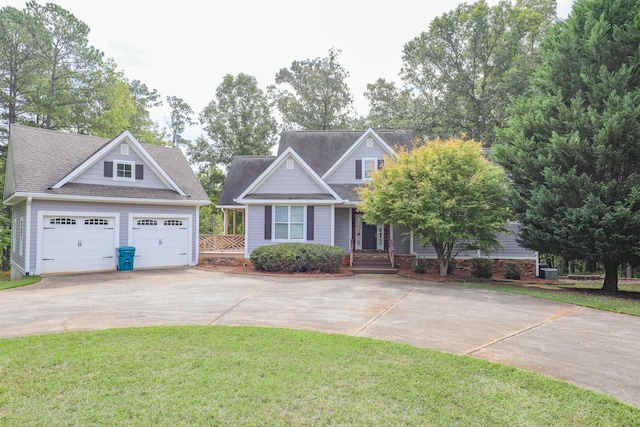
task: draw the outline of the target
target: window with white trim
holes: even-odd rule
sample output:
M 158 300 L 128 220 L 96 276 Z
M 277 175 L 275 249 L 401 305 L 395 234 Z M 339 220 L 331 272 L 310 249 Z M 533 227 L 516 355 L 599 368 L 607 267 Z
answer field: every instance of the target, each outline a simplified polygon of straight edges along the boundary
M 16 253 L 17 242 L 18 240 L 18 235 L 17 218 L 14 217 L 13 220 L 12 228 L 13 232 L 12 245 L 12 253 Z
M 378 168 L 378 159 L 376 158 L 363 158 L 362 162 L 363 170 L 363 179 L 371 179 L 373 174 Z
M 274 236 L 276 240 L 304 240 L 304 206 L 274 206 Z
M 50 225 L 76 225 L 76 220 L 72 218 L 54 218 L 50 219 Z
M 157 220 L 147 219 L 139 219 L 141 220 L 137 220 L 137 225 L 140 226 L 157 226 Z
M 181 220 L 165 220 L 164 223 L 165 226 L 181 226 L 183 225 L 183 221 Z
M 109 225 L 109 221 L 108 219 L 96 218 L 92 218 L 88 219 L 85 219 L 84 221 L 84 225 Z
M 135 170 L 135 162 L 116 160 L 113 163 L 114 171 L 113 175 L 114 179 L 119 180 L 130 180 L 132 181 L 136 179 L 134 174 Z

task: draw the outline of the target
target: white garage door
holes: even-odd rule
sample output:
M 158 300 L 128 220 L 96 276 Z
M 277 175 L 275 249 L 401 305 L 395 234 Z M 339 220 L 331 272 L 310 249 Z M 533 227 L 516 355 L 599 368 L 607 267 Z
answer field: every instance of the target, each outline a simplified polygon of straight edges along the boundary
M 131 246 L 135 247 L 134 269 L 140 267 L 180 266 L 189 264 L 188 256 L 189 232 L 188 218 L 163 218 L 133 217 Z
M 41 271 L 42 273 L 87 271 L 96 270 L 107 270 L 116 268 L 115 244 L 115 217 L 94 217 L 66 216 L 43 216 Z

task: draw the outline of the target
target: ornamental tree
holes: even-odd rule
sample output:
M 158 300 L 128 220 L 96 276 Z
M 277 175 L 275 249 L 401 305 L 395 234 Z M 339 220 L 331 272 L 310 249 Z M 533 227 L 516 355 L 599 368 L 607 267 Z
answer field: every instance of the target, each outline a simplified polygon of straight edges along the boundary
M 618 266 L 623 263 L 637 264 L 640 254 L 640 75 L 640 0 L 579 0 L 574 5 L 570 16 L 556 27 L 542 47 L 543 62 L 534 78 L 532 96 L 519 98 L 509 110 L 511 117 L 506 128 L 498 132 L 499 142 L 495 148 L 494 156 L 512 178 L 516 192 L 513 198 L 516 214 L 522 225 L 521 244 L 530 249 L 561 255 L 567 259 L 588 259 L 602 262 L 605 269 L 604 292 L 618 292 Z
M 450 262 L 461 251 L 475 249 L 490 251 L 501 247 L 496 233 L 507 233 L 505 225 L 512 216 L 508 201 L 508 182 L 501 168 L 484 158 L 480 142 L 456 139 L 442 140 L 431 140 L 411 151 L 400 149 L 397 158 L 387 159 L 383 168 L 375 172 L 367 186 L 357 189 L 363 204 L 359 207 L 368 223 L 390 223 L 396 226 L 403 226 L 413 231 L 414 235 L 422 239 L 425 246 L 430 244 L 436 250 L 441 275 L 445 276 Z

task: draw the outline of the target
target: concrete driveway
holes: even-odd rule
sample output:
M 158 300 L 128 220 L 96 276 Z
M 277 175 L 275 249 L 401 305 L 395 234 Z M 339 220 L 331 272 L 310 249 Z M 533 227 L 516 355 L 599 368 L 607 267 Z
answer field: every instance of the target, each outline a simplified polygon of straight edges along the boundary
M 78 330 L 90 330 L 123 327 L 165 325 L 247 325 L 307 329 L 388 340 L 501 362 L 552 376 L 606 394 L 640 407 L 640 317 L 622 315 L 511 294 L 426 282 L 388 275 L 359 275 L 342 278 L 315 278 L 232 275 L 194 269 L 171 269 L 59 276 L 48 277 L 38 284 L 0 291 L 0 338 Z

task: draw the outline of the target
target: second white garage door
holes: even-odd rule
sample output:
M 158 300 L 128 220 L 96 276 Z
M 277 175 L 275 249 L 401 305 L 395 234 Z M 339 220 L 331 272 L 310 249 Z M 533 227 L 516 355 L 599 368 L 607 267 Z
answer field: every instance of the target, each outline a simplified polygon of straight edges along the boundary
M 163 218 L 138 216 L 133 218 L 130 243 L 135 249 L 134 268 L 189 265 L 189 220 L 185 218 Z

